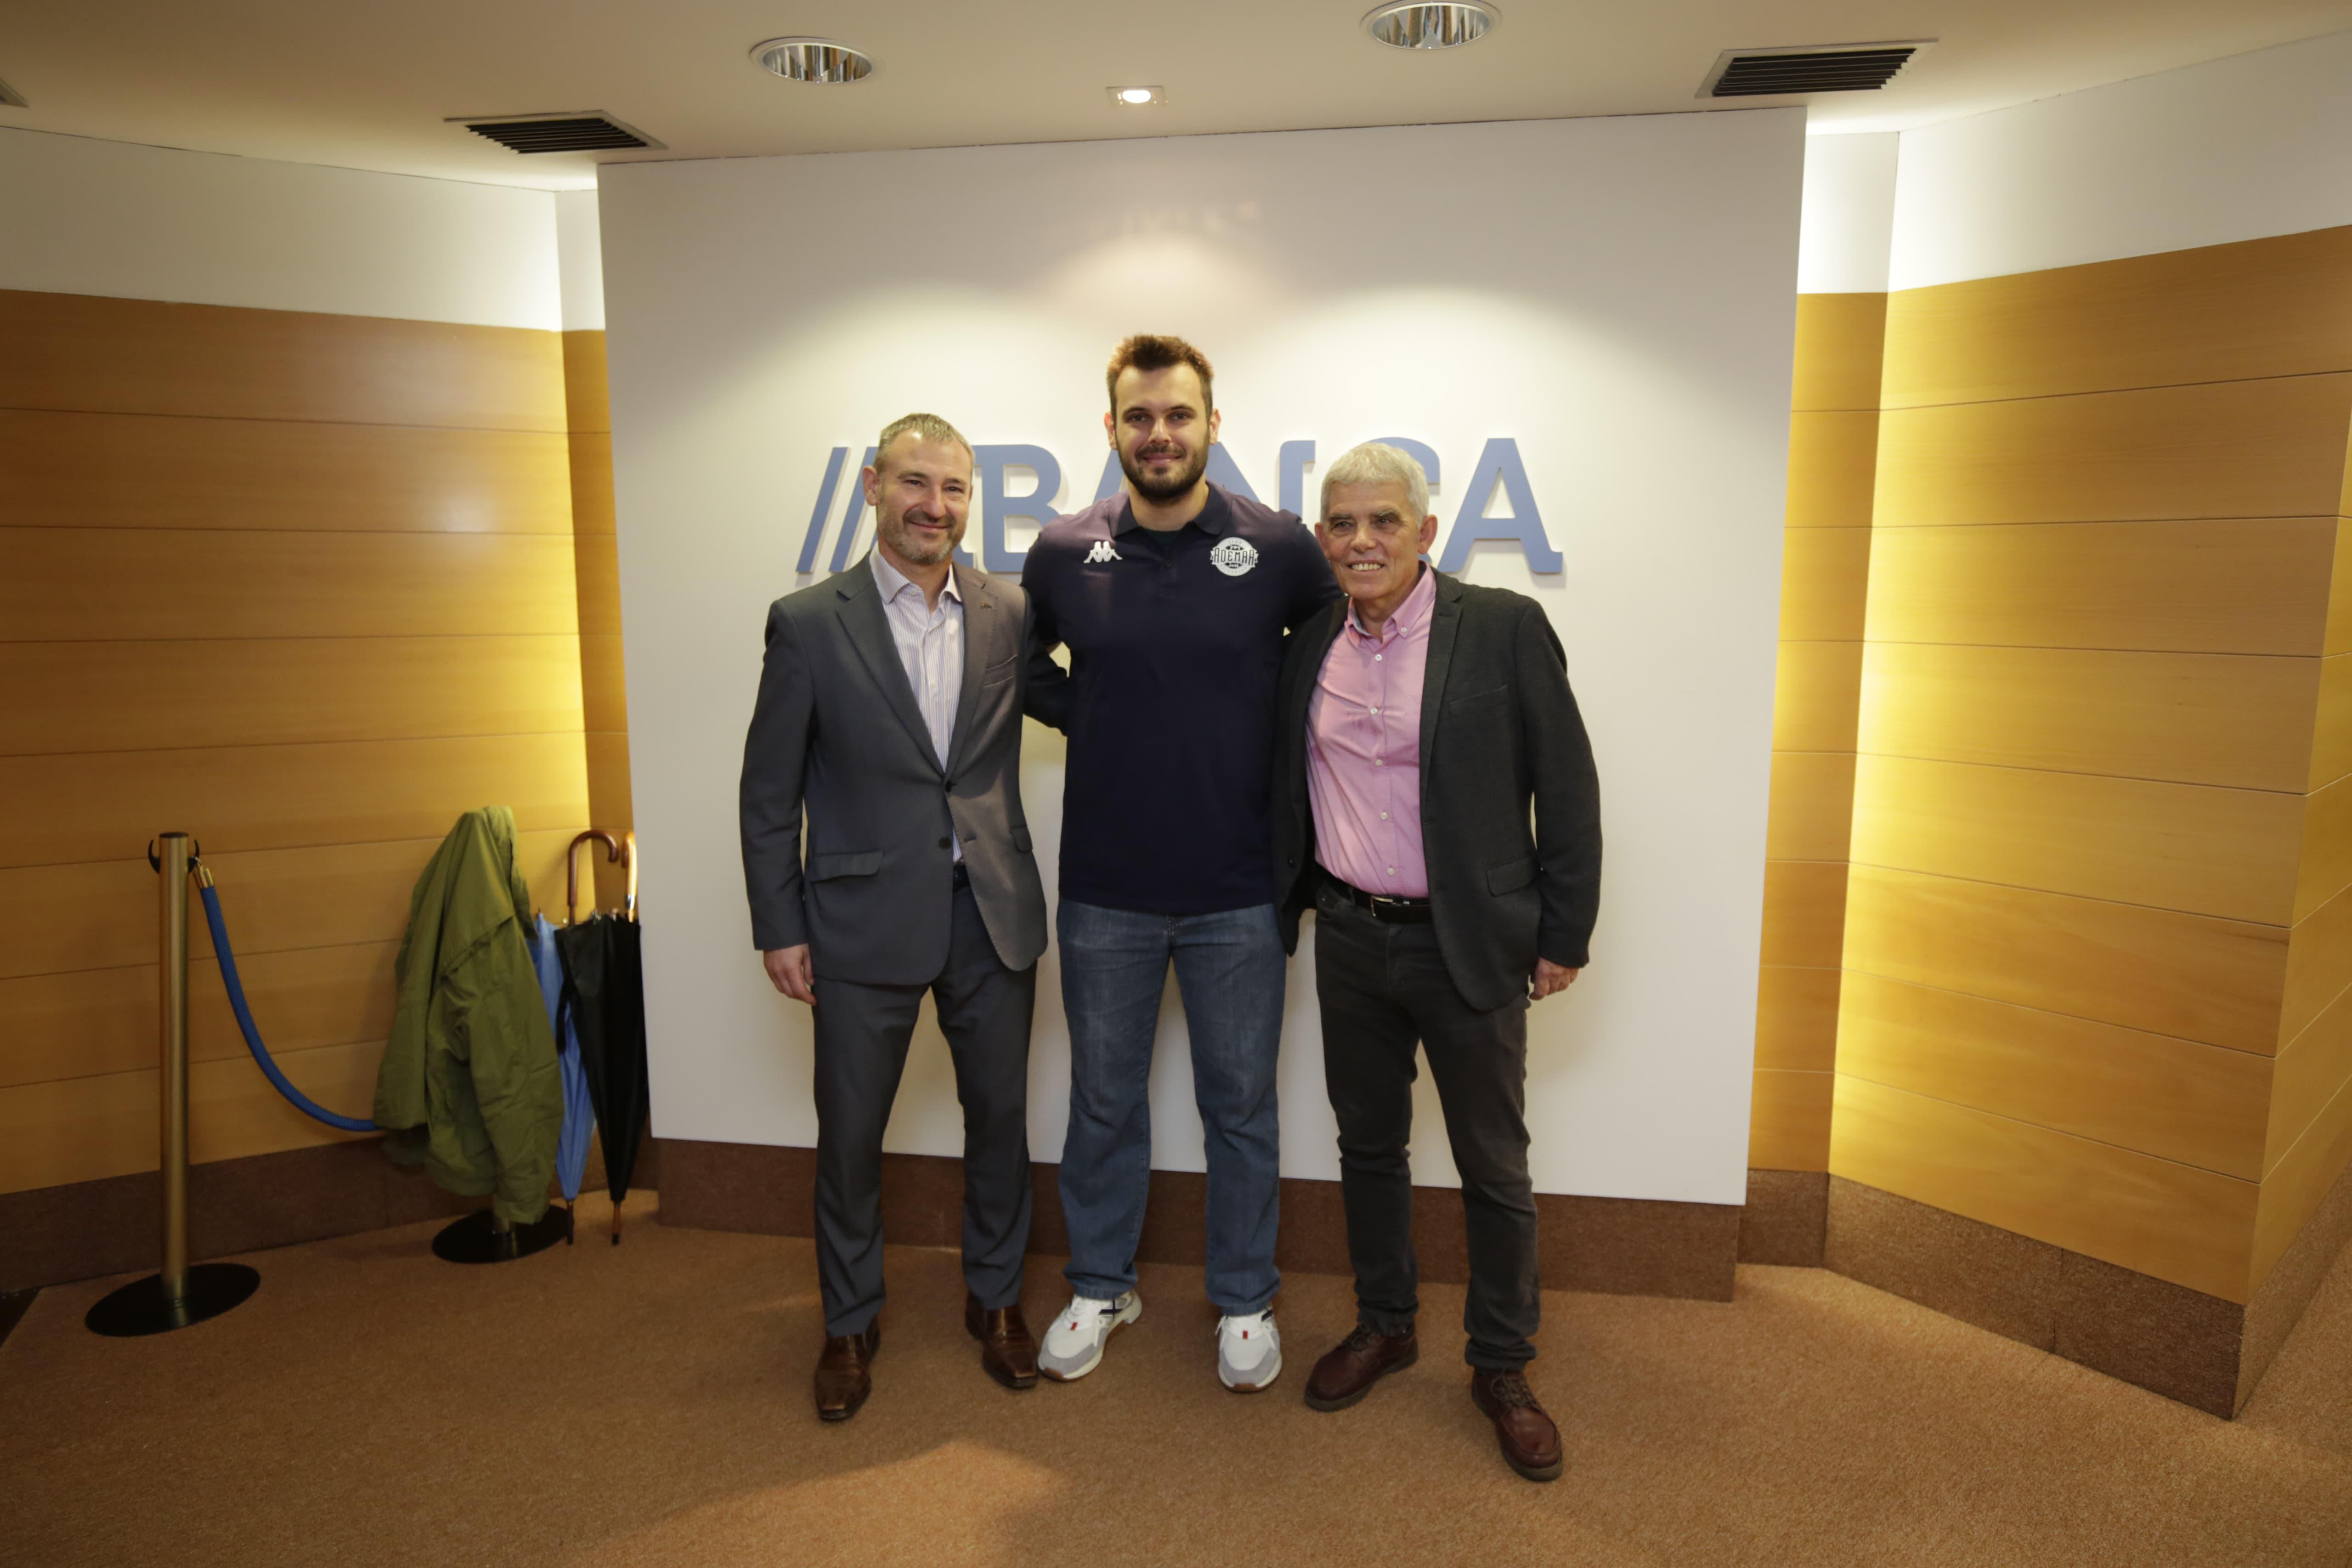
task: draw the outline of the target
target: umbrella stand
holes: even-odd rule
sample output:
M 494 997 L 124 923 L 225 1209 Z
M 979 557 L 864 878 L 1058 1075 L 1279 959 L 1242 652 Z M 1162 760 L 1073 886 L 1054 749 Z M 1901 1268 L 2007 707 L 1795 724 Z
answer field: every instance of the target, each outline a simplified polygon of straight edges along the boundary
M 259 1274 L 248 1266 L 227 1263 L 189 1264 L 187 1237 L 188 1139 L 187 888 L 194 844 L 188 834 L 173 832 L 162 834 L 149 856 L 160 875 L 159 953 L 161 1016 L 160 1168 L 162 1268 L 159 1272 L 116 1289 L 89 1309 L 84 1322 L 92 1331 L 110 1337 L 133 1337 L 183 1329 L 236 1308 L 257 1289 Z

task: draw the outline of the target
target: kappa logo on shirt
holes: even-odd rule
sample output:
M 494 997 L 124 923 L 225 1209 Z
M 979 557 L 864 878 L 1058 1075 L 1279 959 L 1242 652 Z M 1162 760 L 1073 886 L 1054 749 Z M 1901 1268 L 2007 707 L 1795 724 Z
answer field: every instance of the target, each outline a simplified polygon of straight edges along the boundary
M 1083 560 L 1083 563 L 1099 563 L 1120 561 L 1121 557 L 1108 540 L 1097 540 Z

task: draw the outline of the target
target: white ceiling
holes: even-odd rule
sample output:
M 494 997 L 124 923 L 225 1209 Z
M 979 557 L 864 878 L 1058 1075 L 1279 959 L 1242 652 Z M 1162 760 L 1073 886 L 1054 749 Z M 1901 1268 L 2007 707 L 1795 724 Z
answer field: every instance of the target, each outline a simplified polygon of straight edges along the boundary
M 1700 80 L 1722 48 L 1935 37 L 1942 41 L 1881 92 L 1823 95 L 1811 104 L 1816 130 L 1897 130 L 2352 27 L 2352 0 L 1499 0 L 1503 24 L 1477 45 L 1435 56 L 1377 47 L 1358 26 L 1371 0 L 1021 0 L 1008 6 L 932 0 L 419 0 L 368 7 L 329 0 L 116 0 L 112 3 L 0 0 L 0 73 L 31 105 L 0 108 L 0 125 L 413 174 L 557 188 L 592 185 L 597 154 L 518 155 L 442 121 L 448 116 L 603 109 L 667 144 L 625 157 L 683 158 L 1366 125 L 1692 110 Z M 855 87 L 810 87 L 769 77 L 748 59 L 755 41 L 796 34 L 838 38 L 871 53 L 880 68 Z M 1163 86 L 1167 103 L 1144 110 L 1114 108 L 1103 89 L 1127 84 Z M 1728 108 L 1797 100 L 1739 100 Z

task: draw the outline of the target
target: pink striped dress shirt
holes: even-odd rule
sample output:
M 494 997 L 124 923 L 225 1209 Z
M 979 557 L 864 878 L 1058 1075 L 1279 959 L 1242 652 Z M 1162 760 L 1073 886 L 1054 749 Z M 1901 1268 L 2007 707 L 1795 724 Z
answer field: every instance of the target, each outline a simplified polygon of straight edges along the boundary
M 1307 773 L 1319 862 L 1330 874 L 1366 891 L 1394 897 L 1425 898 L 1429 892 L 1420 819 L 1420 717 L 1435 590 L 1435 574 L 1425 567 L 1413 589 L 1374 637 L 1362 631 L 1352 605 L 1322 667 L 1308 709 Z

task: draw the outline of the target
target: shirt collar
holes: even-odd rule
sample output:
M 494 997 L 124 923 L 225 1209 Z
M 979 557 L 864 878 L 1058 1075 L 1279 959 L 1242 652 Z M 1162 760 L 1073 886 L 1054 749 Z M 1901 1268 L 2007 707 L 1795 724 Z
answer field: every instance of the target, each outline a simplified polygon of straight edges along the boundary
M 1230 502 L 1223 489 L 1213 482 L 1208 486 L 1209 497 L 1201 512 L 1186 524 L 1213 537 L 1220 537 L 1231 531 L 1234 523 Z M 1142 526 L 1135 519 L 1131 497 L 1123 500 L 1112 530 L 1114 536 L 1139 529 Z
M 920 587 L 891 565 L 878 546 L 868 554 L 873 574 L 882 598 L 886 605 L 904 590 L 912 588 L 919 595 Z M 943 596 L 962 602 L 956 574 L 951 563 L 943 590 Z
M 1436 573 L 1424 562 L 1420 563 L 1420 575 L 1412 590 L 1383 623 L 1382 631 L 1378 637 L 1365 631 L 1358 618 L 1356 605 L 1350 599 L 1347 614 L 1347 626 L 1354 636 L 1384 642 L 1391 637 L 1413 631 L 1433 611 Z

